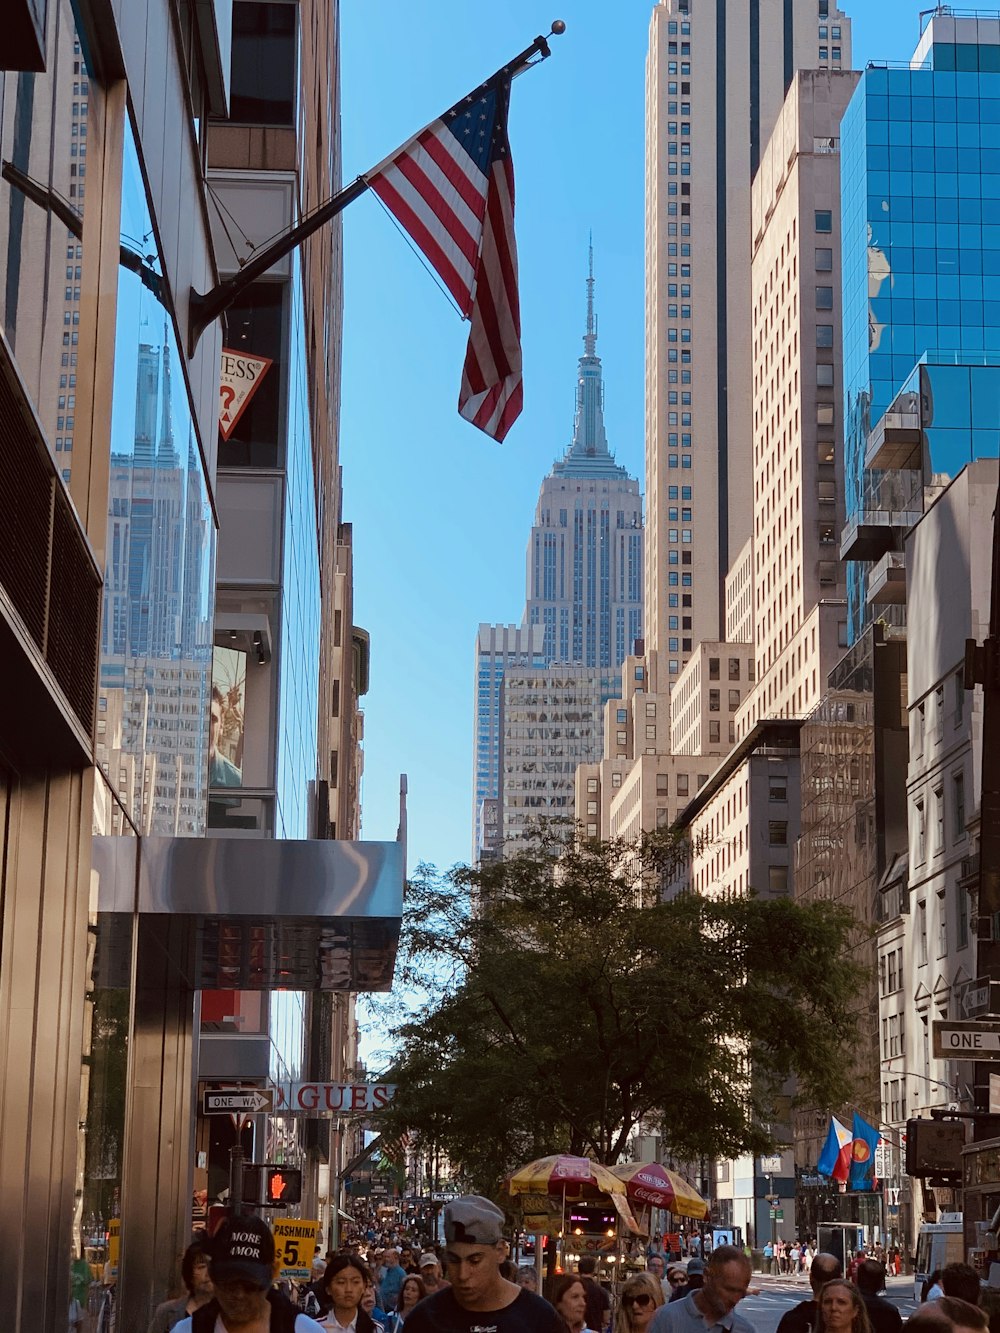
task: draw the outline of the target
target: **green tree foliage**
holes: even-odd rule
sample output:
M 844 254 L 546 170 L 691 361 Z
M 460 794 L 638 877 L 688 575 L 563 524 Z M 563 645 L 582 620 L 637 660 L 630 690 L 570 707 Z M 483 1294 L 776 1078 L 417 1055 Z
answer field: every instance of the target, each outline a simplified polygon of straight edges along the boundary
M 826 901 L 799 906 L 786 899 L 711 900 L 686 893 L 664 902 L 657 888 L 679 852 L 669 838 L 657 835 L 636 844 L 591 842 L 571 848 L 548 846 L 478 869 L 459 867 L 442 876 L 423 866 L 408 887 L 400 977 L 404 989 L 422 986 L 424 1002 L 396 1020 L 397 1058 L 389 1075 L 399 1089 L 384 1127 L 388 1136 L 408 1129 L 445 1152 L 470 1184 L 492 1193 L 507 1172 L 535 1156 L 563 1150 L 615 1163 L 639 1124 L 661 1132 L 679 1157 L 766 1151 L 776 1097 L 794 1074 L 802 1100 L 821 1105 L 840 1104 L 848 1094 L 845 1051 L 852 1037 L 849 1007 L 859 979 L 844 947 L 852 923 L 845 911 Z

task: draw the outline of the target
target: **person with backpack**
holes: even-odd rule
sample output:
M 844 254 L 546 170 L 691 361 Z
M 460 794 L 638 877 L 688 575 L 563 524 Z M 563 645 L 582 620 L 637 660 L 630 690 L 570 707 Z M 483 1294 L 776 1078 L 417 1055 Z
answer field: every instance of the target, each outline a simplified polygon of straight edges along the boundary
M 273 1288 L 277 1269 L 274 1239 L 269 1227 L 261 1218 L 248 1216 L 226 1218 L 210 1241 L 210 1275 L 214 1292 L 213 1299 L 176 1324 L 173 1333 L 215 1333 L 218 1325 L 227 1333 L 321 1333 L 321 1326 L 296 1308 L 285 1296 Z

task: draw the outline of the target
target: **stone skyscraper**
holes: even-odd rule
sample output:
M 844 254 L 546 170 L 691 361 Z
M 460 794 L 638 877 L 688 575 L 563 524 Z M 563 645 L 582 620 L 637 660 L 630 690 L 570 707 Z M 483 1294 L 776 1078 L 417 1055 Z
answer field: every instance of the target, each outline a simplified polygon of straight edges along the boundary
M 501 841 L 513 826 L 521 834 L 525 820 L 540 815 L 566 815 L 571 808 L 575 765 L 598 757 L 601 747 L 601 709 L 615 693 L 616 671 L 642 633 L 643 577 L 643 515 L 639 484 L 611 456 L 604 423 L 604 392 L 594 304 L 593 252 L 591 247 L 587 283 L 587 312 L 583 355 L 579 360 L 573 440 L 543 481 L 528 546 L 526 607 L 522 627 L 480 624 L 476 652 L 476 708 L 474 728 L 473 860 L 499 853 Z M 505 679 L 516 672 L 519 695 L 515 712 L 529 730 L 528 712 L 537 708 L 548 717 L 547 694 L 568 712 L 560 724 L 558 776 L 555 763 L 523 758 L 538 738 L 520 736 L 512 747 L 504 722 Z M 518 810 L 512 824 L 504 788 Z M 545 668 L 577 668 L 569 673 L 545 672 Z M 528 782 L 530 797 L 520 790 Z
M 750 306 L 750 185 L 797 68 L 847 69 L 851 62 L 851 23 L 830 0 L 660 0 L 652 12 L 647 72 L 646 326 L 647 330 L 646 411 L 646 646 L 660 657 L 661 690 L 674 683 L 700 642 L 724 637 L 724 579 L 752 530 L 752 457 Z
M 543 653 L 550 663 L 608 667 L 618 667 L 641 635 L 643 586 L 642 503 L 638 482 L 615 462 L 609 450 L 603 415 L 604 399 L 601 360 L 596 351 L 597 327 L 594 306 L 593 253 L 591 249 L 587 289 L 587 323 L 577 381 L 573 442 L 542 483 L 534 523 L 528 545 L 525 624 L 544 628 Z

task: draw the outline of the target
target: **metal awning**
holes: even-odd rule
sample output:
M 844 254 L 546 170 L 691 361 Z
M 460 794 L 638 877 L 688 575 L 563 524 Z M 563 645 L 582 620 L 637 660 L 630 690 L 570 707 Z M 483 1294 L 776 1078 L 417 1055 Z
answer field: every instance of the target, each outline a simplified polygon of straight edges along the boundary
M 147 838 L 96 837 L 92 860 L 98 880 L 99 950 L 102 938 L 109 943 L 100 961 L 106 984 L 125 984 L 131 953 L 110 943 L 126 934 L 133 915 L 162 942 L 193 989 L 234 990 L 326 990 L 381 991 L 390 989 L 402 915 L 404 853 L 400 842 L 203 838 Z

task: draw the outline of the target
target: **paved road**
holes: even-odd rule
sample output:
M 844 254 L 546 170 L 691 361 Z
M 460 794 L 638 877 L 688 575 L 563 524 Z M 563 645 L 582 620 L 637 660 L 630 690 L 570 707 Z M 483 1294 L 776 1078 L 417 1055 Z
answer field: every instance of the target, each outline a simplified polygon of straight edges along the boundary
M 753 1288 L 760 1287 L 760 1294 L 748 1296 L 738 1307 L 738 1312 L 751 1322 L 756 1333 L 775 1333 L 779 1321 L 784 1312 L 802 1300 L 809 1299 L 808 1284 L 803 1280 L 760 1278 L 755 1274 L 752 1283 Z M 912 1278 L 890 1279 L 886 1296 L 898 1306 L 904 1319 L 914 1310 Z

